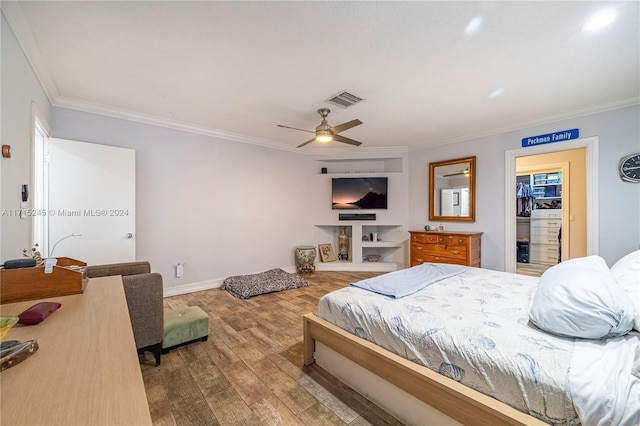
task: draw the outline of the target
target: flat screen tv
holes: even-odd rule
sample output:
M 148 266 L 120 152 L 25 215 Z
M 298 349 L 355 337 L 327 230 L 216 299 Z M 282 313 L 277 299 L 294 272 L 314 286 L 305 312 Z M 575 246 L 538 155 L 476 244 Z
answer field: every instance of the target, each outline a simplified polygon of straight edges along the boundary
M 362 178 L 332 178 L 332 209 L 347 209 L 351 210 L 364 209 L 387 209 L 387 201 L 388 177 L 364 177 Z

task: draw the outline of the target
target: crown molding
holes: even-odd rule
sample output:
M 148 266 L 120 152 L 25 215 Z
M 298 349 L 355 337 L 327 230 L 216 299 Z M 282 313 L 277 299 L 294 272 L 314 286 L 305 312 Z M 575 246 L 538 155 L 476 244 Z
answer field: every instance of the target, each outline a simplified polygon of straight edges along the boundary
M 306 155 L 315 156 L 352 156 L 355 152 L 358 156 L 367 155 L 400 155 L 413 151 L 417 151 L 457 143 L 470 141 L 514 131 L 518 131 L 537 126 L 549 124 L 556 122 L 633 106 L 640 104 L 640 97 L 636 97 L 600 105 L 580 109 L 489 131 L 473 133 L 434 140 L 420 146 L 384 147 L 310 148 L 300 149 L 272 141 L 205 127 L 145 114 L 138 113 L 94 103 L 58 96 L 53 106 L 117 118 L 207 136 L 213 137 Z
M 353 153 L 372 155 L 383 155 L 400 154 L 408 152 L 408 147 L 396 147 L 330 148 L 310 148 L 300 149 L 271 141 L 205 127 L 197 126 L 187 123 L 111 107 L 100 104 L 59 96 L 53 104 L 53 106 L 106 116 L 151 125 L 207 136 L 245 143 L 307 155 L 345 155 L 349 154 L 353 157 Z
M 52 78 L 33 35 L 31 28 L 27 22 L 26 19 L 18 2 L 0 2 L 1 11 L 9 25 L 36 77 L 44 91 L 46 96 L 52 105 L 59 95 L 58 88 Z
M 425 144 L 411 148 L 412 152 L 450 144 L 469 141 L 486 137 L 494 136 L 509 132 L 522 130 L 541 125 L 551 124 L 556 122 L 609 111 L 640 105 L 640 97 L 634 97 L 619 101 L 588 107 L 551 116 L 489 131 L 456 136 L 448 138 L 437 139 Z
M 205 127 L 145 114 L 124 110 L 103 105 L 60 96 L 56 100 L 53 104 L 53 106 L 85 112 L 147 124 L 191 133 L 261 146 L 273 149 L 283 150 L 293 152 L 299 152 L 292 147 L 271 141 L 225 131 Z

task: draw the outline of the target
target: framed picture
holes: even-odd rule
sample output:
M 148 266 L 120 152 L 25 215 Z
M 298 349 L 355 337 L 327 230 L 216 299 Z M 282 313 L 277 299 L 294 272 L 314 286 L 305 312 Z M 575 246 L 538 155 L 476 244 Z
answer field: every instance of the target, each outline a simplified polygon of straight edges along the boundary
M 332 244 L 319 244 L 318 247 L 321 261 L 323 262 L 327 262 L 336 261 L 337 259 L 336 255 L 333 249 Z
M 454 192 L 453 195 L 453 205 L 455 206 L 459 206 L 460 204 L 460 193 L 458 192 Z

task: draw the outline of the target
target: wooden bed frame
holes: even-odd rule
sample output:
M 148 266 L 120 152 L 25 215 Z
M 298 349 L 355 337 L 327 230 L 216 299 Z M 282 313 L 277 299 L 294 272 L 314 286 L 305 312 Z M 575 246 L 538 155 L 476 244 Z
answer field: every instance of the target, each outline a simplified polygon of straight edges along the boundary
M 315 362 L 314 354 L 316 341 L 354 362 L 372 373 L 444 414 L 464 424 L 485 425 L 544 425 L 547 424 L 529 415 L 519 411 L 493 398 L 472 389 L 425 367 L 403 358 L 370 342 L 351 334 L 313 314 L 308 314 L 303 317 L 304 349 L 304 364 L 308 365 Z

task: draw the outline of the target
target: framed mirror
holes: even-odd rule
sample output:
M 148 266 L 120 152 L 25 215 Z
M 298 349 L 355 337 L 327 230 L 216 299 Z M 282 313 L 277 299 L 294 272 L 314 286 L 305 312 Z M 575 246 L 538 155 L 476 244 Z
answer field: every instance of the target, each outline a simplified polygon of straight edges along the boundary
M 475 166 L 476 156 L 431 163 L 429 167 L 429 221 L 462 221 L 475 222 Z

